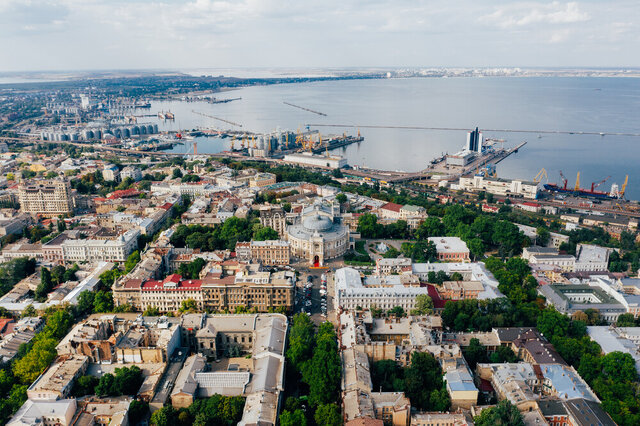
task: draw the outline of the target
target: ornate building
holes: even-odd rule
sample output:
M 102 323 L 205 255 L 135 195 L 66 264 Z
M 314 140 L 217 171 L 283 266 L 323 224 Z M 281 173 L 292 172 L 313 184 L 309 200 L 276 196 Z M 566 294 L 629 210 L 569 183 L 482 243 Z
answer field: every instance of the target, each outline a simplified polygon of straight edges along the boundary
M 348 227 L 342 225 L 336 217 L 332 208 L 321 204 L 315 204 L 304 209 L 299 222 L 287 227 L 287 238 L 291 246 L 292 255 L 301 258 L 306 258 L 313 266 L 324 266 L 324 261 L 343 255 L 348 250 L 349 231 Z
M 270 227 L 276 231 L 282 238 L 286 233 L 286 214 L 280 205 L 267 205 L 260 207 L 260 221 L 263 227 Z

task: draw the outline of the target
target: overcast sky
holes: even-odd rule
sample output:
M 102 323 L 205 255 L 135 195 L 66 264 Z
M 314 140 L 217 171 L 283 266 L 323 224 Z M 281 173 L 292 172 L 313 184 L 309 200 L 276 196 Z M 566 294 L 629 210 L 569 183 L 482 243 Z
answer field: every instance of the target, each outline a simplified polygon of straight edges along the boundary
M 58 0 L 0 0 L 0 71 L 103 69 L 180 69 L 214 67 L 361 67 L 443 66 L 600 67 L 640 66 L 640 6 L 637 0 L 534 1 L 502 0 L 329 0 L 319 1 L 297 0 Z

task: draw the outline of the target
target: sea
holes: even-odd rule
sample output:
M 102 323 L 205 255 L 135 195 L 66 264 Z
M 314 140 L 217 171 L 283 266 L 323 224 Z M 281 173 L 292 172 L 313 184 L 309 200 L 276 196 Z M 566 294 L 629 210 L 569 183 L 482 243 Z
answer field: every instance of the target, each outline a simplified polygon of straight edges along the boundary
M 218 98 L 243 98 L 236 101 L 220 104 L 201 102 L 165 101 L 152 102 L 151 112 L 170 111 L 175 114 L 175 121 L 147 118 L 165 130 L 208 128 L 244 130 L 255 132 L 268 132 L 276 130 L 319 130 L 323 135 L 360 133 L 365 138 L 363 142 L 333 151 L 347 158 L 349 164 L 379 169 L 413 172 L 424 169 L 432 159 L 446 153 L 455 153 L 465 146 L 467 131 L 478 127 L 486 138 L 502 140 L 498 145 L 508 148 L 525 141 L 527 145 L 497 165 L 498 177 L 531 180 L 542 168 L 546 170 L 549 182 L 561 183 L 560 172 L 568 178 L 570 188 L 575 185 L 576 176 L 580 171 L 580 185 L 587 188 L 606 179 L 597 189 L 609 192 L 613 183 L 622 184 L 628 174 L 627 199 L 640 199 L 640 136 L 611 135 L 607 133 L 640 134 L 640 78 L 536 77 L 519 78 L 499 77 L 479 78 L 396 78 L 328 81 L 248 87 L 216 94 Z M 198 138 L 198 153 L 215 153 L 229 149 L 230 139 Z M 429 127 L 460 129 L 452 130 L 404 129 L 399 127 Z M 188 144 L 173 147 L 173 152 L 185 152 L 192 147 Z M 200 115 L 195 112 L 238 123 L 241 127 Z M 285 101 L 326 115 L 321 115 L 284 104 Z M 525 130 L 519 133 L 482 130 L 484 129 Z M 548 131 L 566 131 L 575 134 L 555 134 Z M 585 135 L 579 132 L 594 132 L 599 134 Z

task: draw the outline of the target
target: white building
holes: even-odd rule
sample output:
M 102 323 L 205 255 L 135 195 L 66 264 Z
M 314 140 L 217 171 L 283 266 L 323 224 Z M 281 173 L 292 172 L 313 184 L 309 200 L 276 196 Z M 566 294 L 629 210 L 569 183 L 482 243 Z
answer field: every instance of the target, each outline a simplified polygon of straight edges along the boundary
M 536 199 L 540 190 L 541 185 L 540 183 L 517 180 L 511 180 L 478 176 L 474 176 L 469 178 L 463 177 L 459 178 L 459 186 L 462 190 L 474 192 L 484 191 L 501 196 L 519 196 L 530 199 Z
M 151 185 L 151 193 L 168 194 L 174 194 L 183 196 L 186 195 L 192 198 L 203 196 L 208 196 L 216 192 L 224 191 L 228 188 L 218 187 L 208 183 L 176 183 L 172 184 L 164 183 L 155 183 Z
M 430 237 L 427 239 L 435 244 L 439 261 L 451 261 L 460 262 L 469 261 L 469 250 L 465 242 L 461 239 L 457 237 Z
M 140 169 L 136 167 L 130 166 L 126 166 L 128 167 L 123 168 L 120 174 L 121 179 L 124 180 L 127 178 L 129 178 L 137 182 L 141 180 L 142 178 L 142 173 Z
M 111 164 L 107 165 L 106 164 L 102 171 L 103 179 L 106 181 L 113 181 L 117 182 L 120 181 L 120 172 L 119 168 L 115 165 Z
M 575 270 L 576 272 L 585 271 L 608 271 L 608 262 L 609 256 L 613 249 L 587 244 L 578 244 L 576 248 L 576 257 Z
M 347 160 L 340 156 L 329 155 L 331 156 L 319 155 L 306 152 L 298 154 L 293 154 L 285 155 L 283 161 L 289 163 L 323 167 L 336 169 L 341 168 L 347 165 Z
M 83 261 L 96 262 L 100 261 L 107 262 L 124 262 L 131 253 L 137 248 L 140 231 L 136 229 L 132 229 L 112 239 L 101 238 L 91 239 L 67 239 L 61 245 L 65 262 L 79 262 Z

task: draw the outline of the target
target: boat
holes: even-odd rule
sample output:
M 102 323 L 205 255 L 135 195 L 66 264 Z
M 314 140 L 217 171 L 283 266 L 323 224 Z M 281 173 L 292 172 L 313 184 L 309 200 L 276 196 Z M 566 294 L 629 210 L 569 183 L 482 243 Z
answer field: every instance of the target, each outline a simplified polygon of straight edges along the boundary
M 562 187 L 554 183 L 549 183 L 544 185 L 545 190 L 558 193 L 565 194 L 602 199 L 613 198 L 617 198 L 610 195 L 610 193 L 594 190 L 590 190 L 579 188 L 580 189 Z

